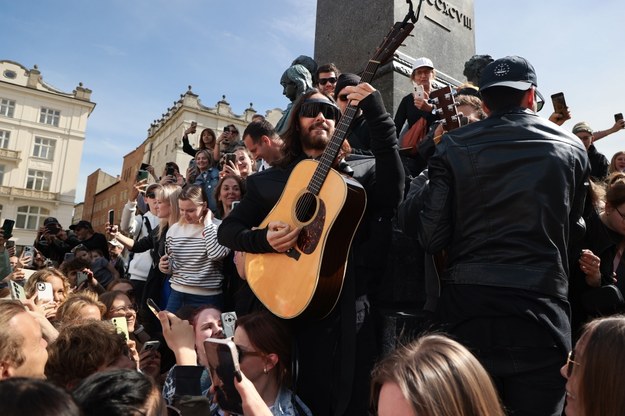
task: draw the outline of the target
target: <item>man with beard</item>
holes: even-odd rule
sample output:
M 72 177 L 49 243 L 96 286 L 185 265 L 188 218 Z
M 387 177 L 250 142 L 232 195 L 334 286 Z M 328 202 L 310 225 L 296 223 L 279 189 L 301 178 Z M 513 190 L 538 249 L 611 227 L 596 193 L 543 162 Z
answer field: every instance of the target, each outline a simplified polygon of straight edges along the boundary
M 352 244 L 343 288 L 337 304 L 332 312 L 322 320 L 305 320 L 299 317 L 291 321 L 299 369 L 294 389 L 315 415 L 367 415 L 369 372 L 376 357 L 378 340 L 371 314 L 375 311 L 374 293 L 386 263 L 385 252 L 371 249 L 373 241 L 390 237 L 379 231 L 387 229 L 403 193 L 403 170 L 397 148 L 397 141 L 393 120 L 385 110 L 380 94 L 371 85 L 365 83 L 347 87 L 341 92 L 362 110 L 370 129 L 372 157 L 350 155 L 335 162 L 335 169 L 351 175 L 362 184 L 367 194 L 367 208 Z M 254 228 L 259 225 L 278 201 L 290 174 L 297 163 L 308 158 L 319 158 L 323 153 L 333 133 L 341 112 L 328 96 L 314 90 L 303 95 L 293 106 L 287 129 L 281 136 L 284 142 L 283 151 L 284 158 L 273 168 L 248 177 L 246 195 L 234 211 L 223 221 L 218 232 L 219 242 L 235 250 L 254 253 L 286 252 L 295 245 L 300 229 L 292 229 L 286 222 L 276 221 L 261 229 Z M 298 276 L 284 276 L 294 279 Z

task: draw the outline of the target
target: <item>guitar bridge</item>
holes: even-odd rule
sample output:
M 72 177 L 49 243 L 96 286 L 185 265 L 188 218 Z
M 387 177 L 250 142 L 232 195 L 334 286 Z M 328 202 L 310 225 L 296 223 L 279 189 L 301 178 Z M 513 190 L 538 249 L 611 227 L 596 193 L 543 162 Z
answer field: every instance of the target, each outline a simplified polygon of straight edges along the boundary
M 292 248 L 283 253 L 285 254 L 289 257 L 297 261 L 300 258 L 301 254 L 299 251 L 293 248 Z

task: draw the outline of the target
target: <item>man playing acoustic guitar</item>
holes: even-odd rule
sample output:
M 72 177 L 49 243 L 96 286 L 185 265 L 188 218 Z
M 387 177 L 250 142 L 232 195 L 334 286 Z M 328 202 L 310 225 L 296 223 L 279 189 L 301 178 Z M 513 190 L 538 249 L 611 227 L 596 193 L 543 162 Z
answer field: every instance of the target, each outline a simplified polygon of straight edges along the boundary
M 391 220 L 403 193 L 404 175 L 397 148 L 397 141 L 394 123 L 383 104 L 380 93 L 367 83 L 362 83 L 357 86 L 346 87 L 343 91 L 351 102 L 362 110 L 370 130 L 372 156 L 346 155 L 344 146 L 333 166 L 337 170 L 356 179 L 366 191 L 367 204 L 363 218 L 357 230 L 349 253 L 345 277 L 338 301 L 330 313 L 321 319 L 306 319 L 299 317 L 291 320 L 298 356 L 299 372 L 294 389 L 315 415 L 367 415 L 369 373 L 377 354 L 378 337 L 371 314 L 375 301 L 374 295 L 385 268 L 391 233 Z M 291 218 L 269 222 L 266 227 L 257 228 L 278 202 L 287 182 L 297 163 L 309 159 L 317 159 L 324 153 L 340 116 L 340 110 L 329 97 L 315 90 L 305 94 L 294 104 L 286 131 L 282 134 L 284 158 L 273 168 L 247 177 L 247 194 L 219 227 L 218 238 L 220 243 L 235 250 L 251 253 L 287 253 L 294 251 L 301 228 L 290 226 Z M 293 281 L 302 277 L 297 273 L 280 277 Z M 347 214 L 360 216 L 360 211 Z M 248 279 L 253 290 L 259 292 Z M 388 241 L 384 246 L 380 241 Z

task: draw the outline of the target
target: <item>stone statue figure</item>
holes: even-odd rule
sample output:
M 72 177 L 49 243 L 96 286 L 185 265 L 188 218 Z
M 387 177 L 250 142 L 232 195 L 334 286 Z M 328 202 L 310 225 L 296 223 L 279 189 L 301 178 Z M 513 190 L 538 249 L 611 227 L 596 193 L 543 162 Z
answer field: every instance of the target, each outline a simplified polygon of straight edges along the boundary
M 280 135 L 286 130 L 288 122 L 288 118 L 294 101 L 306 92 L 313 88 L 312 79 L 312 75 L 304 65 L 296 64 L 288 68 L 283 74 L 279 83 L 283 86 L 283 94 L 291 101 L 285 110 L 281 118 L 276 125 L 276 130 Z

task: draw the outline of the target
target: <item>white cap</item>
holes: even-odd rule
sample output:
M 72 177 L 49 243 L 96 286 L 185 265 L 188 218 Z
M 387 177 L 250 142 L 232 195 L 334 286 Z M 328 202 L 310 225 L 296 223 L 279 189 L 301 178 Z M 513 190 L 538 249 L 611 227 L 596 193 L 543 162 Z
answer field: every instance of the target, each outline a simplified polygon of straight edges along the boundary
M 412 69 L 413 71 L 422 67 L 428 67 L 434 69 L 433 63 L 430 59 L 425 57 L 420 57 L 422 58 L 417 58 L 414 63 Z

